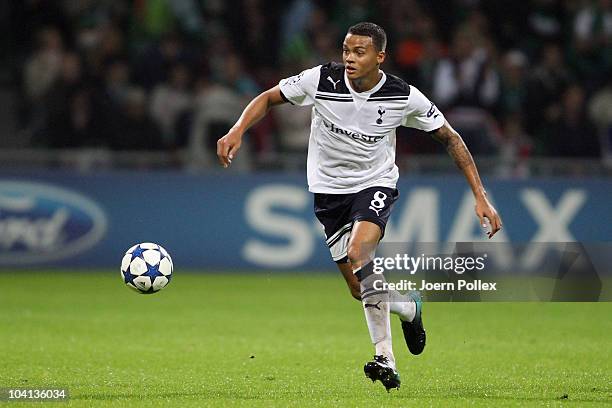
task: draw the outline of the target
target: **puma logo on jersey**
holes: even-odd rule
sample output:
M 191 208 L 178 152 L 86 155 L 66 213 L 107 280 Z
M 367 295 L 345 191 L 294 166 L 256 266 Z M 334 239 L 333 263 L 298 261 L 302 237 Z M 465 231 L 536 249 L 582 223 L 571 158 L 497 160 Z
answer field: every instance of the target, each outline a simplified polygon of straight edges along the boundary
M 336 89 L 337 84 L 341 81 L 339 80 L 335 81 L 330 77 L 332 76 L 328 76 L 327 78 L 328 82 L 329 80 L 333 85 L 335 91 Z
M 386 111 L 382 106 L 379 106 L 378 111 L 379 116 L 380 116 L 376 121 L 377 124 L 382 124 L 383 120 L 382 118 Z
M 370 209 L 376 213 L 378 217 L 379 215 L 380 217 L 379 211 L 380 213 L 381 209 L 377 209 L 371 206 L 368 208 Z

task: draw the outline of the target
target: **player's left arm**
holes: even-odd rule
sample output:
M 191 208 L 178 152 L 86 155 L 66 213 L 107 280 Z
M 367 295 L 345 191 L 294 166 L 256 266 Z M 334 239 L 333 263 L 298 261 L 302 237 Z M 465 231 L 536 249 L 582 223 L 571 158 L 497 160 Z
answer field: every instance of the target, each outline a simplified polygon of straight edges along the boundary
M 470 186 L 476 200 L 475 211 L 480 220 L 481 225 L 486 228 L 485 217 L 489 221 L 491 228 L 487 233 L 488 237 L 492 238 L 496 232 L 500 230 L 502 226 L 501 218 L 487 197 L 486 191 L 483 186 L 477 169 L 471 154 L 460 135 L 453 129 L 449 123 L 445 120 L 444 125 L 438 129 L 430 132 L 433 138 L 444 145 L 448 153 L 452 157 L 456 164 L 462 171 Z

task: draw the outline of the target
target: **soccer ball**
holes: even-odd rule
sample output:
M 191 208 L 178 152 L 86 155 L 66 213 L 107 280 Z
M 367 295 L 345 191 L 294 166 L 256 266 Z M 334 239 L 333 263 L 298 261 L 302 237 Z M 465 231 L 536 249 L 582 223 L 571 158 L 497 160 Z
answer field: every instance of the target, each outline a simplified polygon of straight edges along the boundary
M 148 294 L 155 293 L 167 286 L 172 277 L 173 265 L 171 257 L 163 247 L 154 243 L 141 243 L 131 247 L 124 256 L 121 263 L 121 276 L 125 284 L 130 288 L 142 294 Z

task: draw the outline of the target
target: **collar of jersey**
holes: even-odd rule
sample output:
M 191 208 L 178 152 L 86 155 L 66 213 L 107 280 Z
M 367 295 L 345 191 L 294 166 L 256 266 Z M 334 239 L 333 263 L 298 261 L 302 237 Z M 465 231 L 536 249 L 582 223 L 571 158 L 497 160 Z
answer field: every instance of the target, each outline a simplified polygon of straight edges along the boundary
M 386 80 L 386 76 L 385 72 L 381 70 L 382 76 L 378 83 L 371 89 L 363 92 L 358 92 L 353 89 L 351 85 L 347 76 L 346 71 L 344 73 L 344 78 L 345 84 L 351 94 L 361 99 L 365 98 L 367 99 L 372 94 L 378 91 L 384 84 Z

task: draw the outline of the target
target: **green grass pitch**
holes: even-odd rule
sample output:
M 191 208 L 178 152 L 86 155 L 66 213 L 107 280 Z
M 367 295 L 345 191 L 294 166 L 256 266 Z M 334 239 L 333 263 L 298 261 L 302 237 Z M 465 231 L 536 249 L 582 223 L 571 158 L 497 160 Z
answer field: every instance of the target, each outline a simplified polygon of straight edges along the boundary
M 425 303 L 424 316 L 429 345 L 421 356 L 411 356 L 406 349 L 397 318 L 393 317 L 394 348 L 402 380 L 401 390 L 387 393 L 380 383 L 373 384 L 363 376 L 362 366 L 373 354 L 361 306 L 350 297 L 339 274 L 197 274 L 177 272 L 169 287 L 156 295 L 139 295 L 124 287 L 116 270 L 85 273 L 20 271 L 0 273 L 0 387 L 69 387 L 71 401 L 56 406 L 157 406 L 161 407 L 244 406 L 335 406 L 595 406 L 612 405 L 612 303 Z M 4 403 L 20 407 L 28 404 Z

